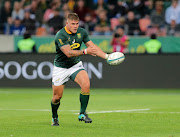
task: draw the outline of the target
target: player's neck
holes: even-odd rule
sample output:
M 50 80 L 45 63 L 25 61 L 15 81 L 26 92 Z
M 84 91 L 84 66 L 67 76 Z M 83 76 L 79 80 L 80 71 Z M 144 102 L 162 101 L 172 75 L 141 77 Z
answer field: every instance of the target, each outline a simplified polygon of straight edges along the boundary
M 72 32 L 67 28 L 69 27 L 65 26 L 65 30 L 68 34 L 72 34 Z

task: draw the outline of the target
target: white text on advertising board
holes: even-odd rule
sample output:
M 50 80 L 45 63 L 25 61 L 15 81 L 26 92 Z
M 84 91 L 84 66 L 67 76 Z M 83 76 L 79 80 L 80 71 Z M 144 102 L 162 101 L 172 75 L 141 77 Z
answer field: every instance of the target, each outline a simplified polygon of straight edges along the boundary
M 20 78 L 21 76 L 28 80 L 33 80 L 39 78 L 43 80 L 50 80 L 52 77 L 53 68 L 53 64 L 50 62 L 46 61 L 38 63 L 34 61 L 28 61 L 21 65 L 18 62 L 14 61 L 10 61 L 6 63 L 0 61 L 0 79 L 4 78 L 5 77 L 9 79 L 14 80 Z M 97 67 L 97 68 L 90 62 L 84 62 L 84 66 L 88 74 L 90 79 L 92 78 L 93 74 L 99 79 L 102 79 L 103 70 L 103 66 L 102 62 L 98 62 Z M 48 67 L 49 68 L 48 73 L 47 71 L 45 75 L 43 72 L 44 67 Z M 10 67 L 13 67 L 15 70 L 16 71 L 12 74 Z M 34 68 L 29 70 L 28 67 Z

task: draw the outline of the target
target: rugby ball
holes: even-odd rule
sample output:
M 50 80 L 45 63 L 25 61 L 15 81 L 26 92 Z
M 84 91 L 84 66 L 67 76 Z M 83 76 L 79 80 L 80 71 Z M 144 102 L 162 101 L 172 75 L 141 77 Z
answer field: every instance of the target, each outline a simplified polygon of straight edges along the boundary
M 107 63 L 111 65 L 117 65 L 123 62 L 125 58 L 124 54 L 120 52 L 114 52 L 110 54 L 109 55 L 107 59 Z

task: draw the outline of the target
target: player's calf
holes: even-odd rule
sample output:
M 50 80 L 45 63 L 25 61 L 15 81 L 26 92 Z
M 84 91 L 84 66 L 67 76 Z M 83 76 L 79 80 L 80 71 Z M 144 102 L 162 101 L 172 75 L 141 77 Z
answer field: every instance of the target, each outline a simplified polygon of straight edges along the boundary
M 54 101 L 53 103 L 53 99 L 51 102 L 52 114 L 52 126 L 58 126 L 59 124 L 58 116 L 58 112 L 57 111 L 60 105 L 60 101 L 58 99 L 58 103 L 56 100 L 56 104 Z

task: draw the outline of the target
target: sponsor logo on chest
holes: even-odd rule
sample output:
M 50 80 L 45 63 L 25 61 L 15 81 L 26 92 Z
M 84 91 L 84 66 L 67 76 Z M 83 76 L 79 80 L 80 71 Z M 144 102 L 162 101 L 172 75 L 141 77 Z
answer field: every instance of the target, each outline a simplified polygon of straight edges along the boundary
M 76 49 L 80 47 L 80 44 L 75 42 L 77 41 L 74 39 L 73 40 L 71 46 L 70 44 L 71 49 Z

